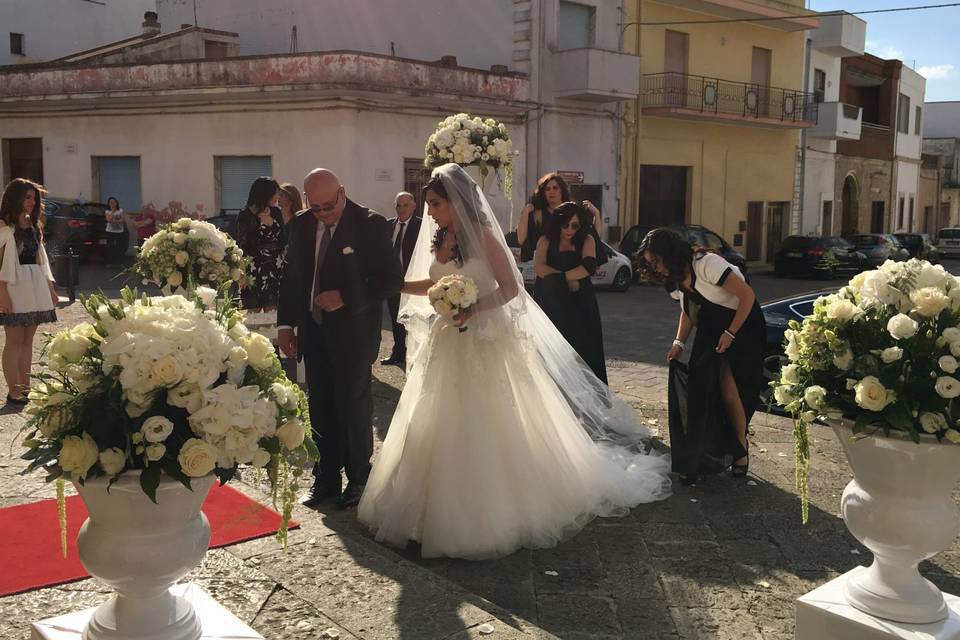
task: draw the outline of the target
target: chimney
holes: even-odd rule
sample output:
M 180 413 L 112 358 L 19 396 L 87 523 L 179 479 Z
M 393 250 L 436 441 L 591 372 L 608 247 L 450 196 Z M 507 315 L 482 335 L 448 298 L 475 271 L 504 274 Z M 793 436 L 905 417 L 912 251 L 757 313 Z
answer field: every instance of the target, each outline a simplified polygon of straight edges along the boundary
M 497 64 L 493 64 L 490 68 L 492 72 L 497 73 L 508 73 L 509 70 L 507 65 Z
M 145 37 L 152 37 L 160 34 L 161 26 L 158 20 L 158 14 L 153 11 L 147 11 L 144 15 L 144 20 L 142 24 L 142 32 Z
M 451 67 L 457 67 L 457 57 L 453 55 L 446 55 L 441 57 L 438 63 L 442 66 Z

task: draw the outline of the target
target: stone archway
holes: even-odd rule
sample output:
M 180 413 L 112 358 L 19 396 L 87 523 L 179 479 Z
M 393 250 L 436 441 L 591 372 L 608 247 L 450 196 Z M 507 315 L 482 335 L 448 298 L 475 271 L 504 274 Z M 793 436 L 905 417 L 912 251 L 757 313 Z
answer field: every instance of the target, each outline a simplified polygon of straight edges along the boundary
M 858 194 L 859 190 L 855 176 L 852 173 L 847 175 L 844 180 L 841 198 L 842 211 L 841 220 L 841 234 L 845 237 L 850 236 L 862 231 L 859 227 L 859 203 Z

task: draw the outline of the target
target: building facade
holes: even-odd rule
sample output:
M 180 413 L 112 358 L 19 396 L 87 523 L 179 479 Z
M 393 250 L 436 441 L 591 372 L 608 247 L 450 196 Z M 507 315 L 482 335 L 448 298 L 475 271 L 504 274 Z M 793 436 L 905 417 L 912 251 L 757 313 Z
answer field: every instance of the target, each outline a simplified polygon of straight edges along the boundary
M 624 139 L 624 224 L 657 225 L 701 224 L 722 235 L 756 264 L 770 261 L 780 242 L 792 230 L 793 202 L 800 189 L 797 167 L 798 131 L 816 123 L 816 104 L 803 86 L 804 31 L 818 26 L 817 14 L 805 11 L 802 0 L 788 2 L 725 0 L 638 0 L 630 4 L 629 22 L 645 24 L 626 27 L 625 48 L 641 51 L 641 94 L 638 105 L 626 111 L 627 134 Z M 748 18 L 740 23 L 715 19 Z
M 139 184 L 128 191 L 128 211 L 149 205 L 156 209 L 209 214 L 238 208 L 251 178 L 264 173 L 297 183 L 314 166 L 336 169 L 352 196 L 374 208 L 389 211 L 396 191 L 418 189 L 425 179 L 422 163 L 424 143 L 440 119 L 463 110 L 504 120 L 515 145 L 513 203 L 502 197 L 504 176 L 488 178 L 487 191 L 501 193 L 500 217 L 505 228 L 513 225 L 537 177 L 552 170 L 566 171 L 576 182 L 576 197 L 592 199 L 612 225 L 617 221 L 619 102 L 636 98 L 639 90 L 639 58 L 619 51 L 620 3 L 607 0 L 494 0 L 482 3 L 429 0 L 412 12 L 407 5 L 360 0 L 319 8 L 305 0 L 280 0 L 267 6 L 252 0 L 207 0 L 197 4 L 162 0 L 156 3 L 159 26 L 151 36 L 80 52 L 54 62 L 0 69 L 0 133 L 4 146 L 4 176 L 30 165 L 54 195 L 105 199 L 102 184 L 115 184 L 118 173 Z
M 935 159 L 940 185 L 939 193 L 936 201 L 938 209 L 938 228 L 960 226 L 960 101 L 930 102 L 924 105 L 926 114 L 923 125 L 923 154 Z

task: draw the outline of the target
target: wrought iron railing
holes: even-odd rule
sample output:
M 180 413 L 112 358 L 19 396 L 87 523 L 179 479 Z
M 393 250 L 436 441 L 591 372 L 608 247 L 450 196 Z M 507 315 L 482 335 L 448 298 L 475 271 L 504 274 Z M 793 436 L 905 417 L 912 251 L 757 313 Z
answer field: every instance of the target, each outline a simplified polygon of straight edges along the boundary
M 669 72 L 643 75 L 641 83 L 641 103 L 643 107 L 679 108 L 710 113 L 779 120 L 789 122 L 816 124 L 818 107 L 812 93 L 748 83 L 727 81 L 720 79 Z

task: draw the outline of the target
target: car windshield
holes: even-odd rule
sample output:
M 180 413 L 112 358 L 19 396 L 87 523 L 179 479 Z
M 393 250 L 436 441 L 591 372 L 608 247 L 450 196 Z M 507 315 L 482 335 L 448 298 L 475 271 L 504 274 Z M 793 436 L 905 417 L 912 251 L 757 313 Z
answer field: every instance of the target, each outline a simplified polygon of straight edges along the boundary
M 852 245 L 844 239 L 838 236 L 831 237 L 827 237 L 823 239 L 823 243 L 825 247 L 829 248 L 842 249 L 848 249 L 852 247 Z
M 951 239 L 960 239 L 960 228 L 948 228 L 946 229 L 941 229 L 938 235 L 938 237 L 942 239 L 946 238 Z
M 913 247 L 918 246 L 922 244 L 922 239 L 920 235 L 897 234 L 895 237 L 905 246 Z
M 789 236 L 782 241 L 781 248 L 785 250 L 794 250 L 811 248 L 815 246 L 819 238 L 800 236 Z
M 859 246 L 878 245 L 884 242 L 883 236 L 867 235 L 859 235 L 851 237 L 850 242 L 853 244 Z

